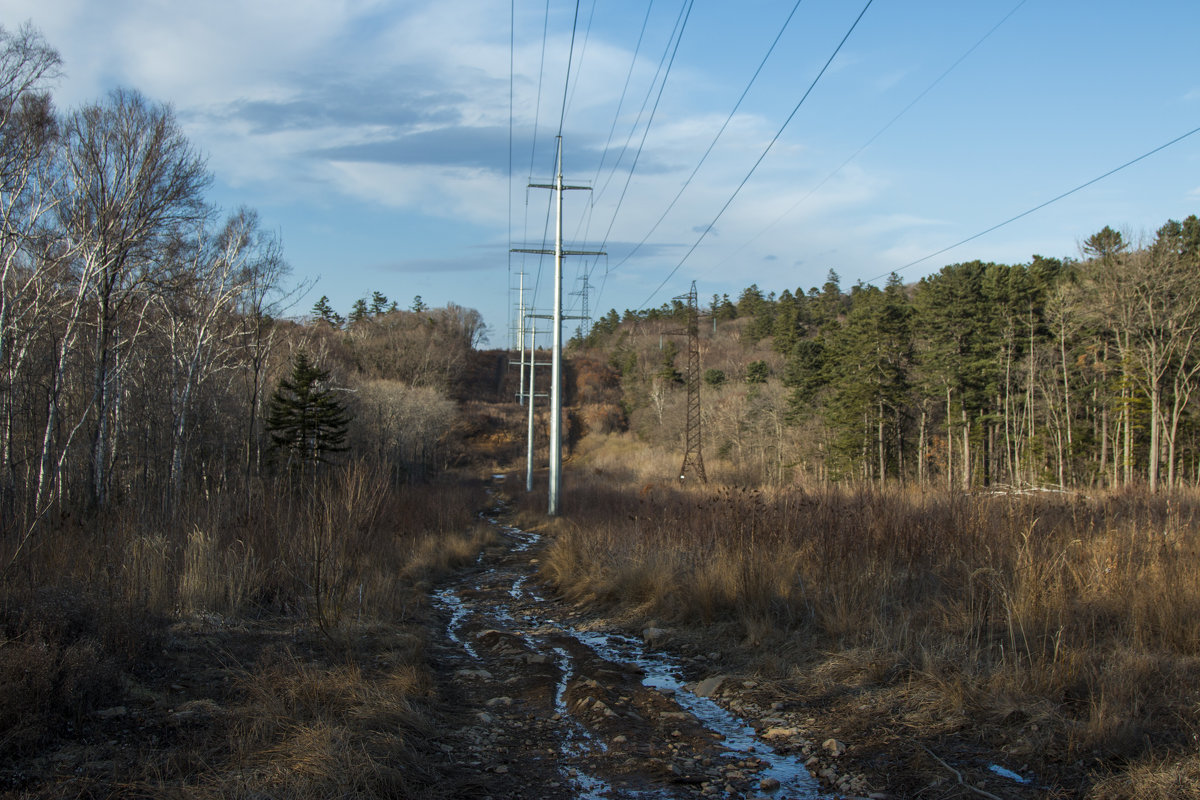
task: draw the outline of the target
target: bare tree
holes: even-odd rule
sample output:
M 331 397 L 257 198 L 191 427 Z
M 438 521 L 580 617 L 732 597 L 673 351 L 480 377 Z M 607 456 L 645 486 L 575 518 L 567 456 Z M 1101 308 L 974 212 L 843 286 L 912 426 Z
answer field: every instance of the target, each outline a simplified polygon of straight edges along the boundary
M 38 246 L 46 238 L 40 234 L 41 223 L 51 205 L 48 189 L 53 181 L 53 165 L 57 130 L 46 86 L 59 76 L 60 56 L 28 24 L 12 34 L 0 26 L 0 398 L 4 421 L 0 431 L 0 508 L 12 509 L 15 484 L 14 429 L 15 390 L 22 382 L 21 375 L 31 348 L 48 318 L 40 312 L 45 307 L 33 299 L 47 283 Z
M 202 224 L 192 240 L 181 243 L 180 252 L 164 290 L 153 295 L 161 310 L 169 348 L 171 436 L 168 503 L 181 495 L 186 450 L 196 396 L 204 383 L 217 372 L 238 366 L 239 328 L 234 316 L 244 295 L 262 278 L 262 260 L 274 258 L 273 239 L 261 237 L 257 215 L 244 207 L 232 215 L 215 237 Z
M 182 226 L 193 223 L 205 214 L 201 193 L 210 181 L 203 159 L 192 150 L 169 107 L 150 103 L 134 90 L 116 90 L 100 103 L 88 105 L 70 115 L 65 122 L 64 182 L 58 210 L 63 231 L 78 252 L 93 280 L 88 292 L 94 306 L 96 324 L 91 403 L 95 411 L 88 493 L 92 506 L 106 505 L 116 382 L 121 378 L 123 348 L 132 340 L 128 316 L 140 321 L 145 305 L 139 290 L 160 279 L 163 251 Z

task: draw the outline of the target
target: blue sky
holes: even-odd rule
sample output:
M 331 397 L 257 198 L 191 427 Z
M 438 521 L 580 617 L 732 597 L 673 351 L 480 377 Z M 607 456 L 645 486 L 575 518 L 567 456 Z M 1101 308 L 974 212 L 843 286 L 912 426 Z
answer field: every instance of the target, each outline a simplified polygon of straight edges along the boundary
M 567 260 L 566 301 L 578 313 L 581 268 L 590 270 L 592 312 L 661 304 L 696 282 L 702 299 L 756 283 L 765 290 L 808 289 L 836 269 L 844 287 L 880 277 L 1015 216 L 1200 126 L 1200 4 L 1193 0 L 1130 2 L 1099 0 L 875 0 L 802 105 L 796 105 L 860 13 L 866 0 L 802 0 L 736 115 L 730 113 L 796 3 L 792 1 L 697 2 L 692 6 L 650 126 L 646 126 L 685 0 L 585 0 L 569 2 L 302 0 L 175 2 L 171 0 L 0 0 L 0 23 L 11 28 L 29 19 L 63 55 L 66 73 L 55 91 L 59 108 L 70 109 L 123 85 L 170 103 L 216 177 L 212 200 L 227 208 L 250 204 L 280 235 L 295 278 L 317 282 L 292 311 L 303 315 L 322 294 L 345 314 L 355 299 L 377 289 L 406 307 L 418 293 L 430 306 L 453 302 L 482 311 L 496 346 L 506 345 L 519 270 L 537 287 L 536 306 L 549 308 L 552 260 L 509 255 L 509 247 L 542 247 L 551 193 L 525 186 L 553 178 L 554 138 L 562 121 L 566 181 L 594 188 L 565 194 L 564 228 L 570 249 L 607 249 L 608 259 Z M 900 273 L 908 281 L 963 259 L 1027 262 L 1032 255 L 1077 256 L 1079 241 L 1107 224 L 1137 236 L 1200 210 L 1200 133 L 1033 214 Z M 709 233 L 700 239 L 794 110 L 796 114 Z M 728 126 L 670 213 L 654 227 L 728 118 Z

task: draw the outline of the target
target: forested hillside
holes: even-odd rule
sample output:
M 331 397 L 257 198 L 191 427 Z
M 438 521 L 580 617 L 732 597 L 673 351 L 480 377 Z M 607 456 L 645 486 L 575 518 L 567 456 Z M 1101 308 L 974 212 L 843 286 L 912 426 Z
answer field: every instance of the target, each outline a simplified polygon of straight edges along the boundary
M 484 332 L 479 313 L 451 304 L 402 310 L 377 291 L 343 319 L 296 309 L 312 286 L 291 281 L 282 242 L 251 209 L 219 210 L 209 199 L 212 175 L 170 108 L 125 88 L 71 110 L 56 109 L 50 94 L 60 70 L 59 55 L 35 30 L 0 31 L 0 731 L 0 791 L 49 797 L 171 793 L 170 785 L 228 798 L 261 786 L 280 796 L 323 796 L 316 786 L 354 780 L 368 796 L 398 796 L 411 780 L 412 729 L 426 724 L 414 707 L 428 678 L 409 610 L 422 607 L 430 580 L 475 557 L 488 537 L 474 513 L 484 498 L 477 481 L 438 479 L 471 457 L 467 441 L 488 429 L 487 415 L 463 412 L 462 397 L 492 400 L 503 390 L 505 356 L 476 350 Z M 309 759 L 322 746 L 296 732 L 324 736 L 325 753 L 374 751 L 387 770 L 323 767 L 314 775 L 272 766 L 285 751 Z M 381 709 L 376 687 L 386 682 L 394 715 L 385 740 L 355 708 Z M 385 624 L 386 635 L 355 652 L 348 630 Z M 342 701 L 288 707 L 296 687 Z M 182 736 L 178 724 L 203 723 Z
M 822 287 L 765 293 L 754 284 L 734 298 L 713 295 L 700 324 L 704 458 L 749 480 L 785 483 L 800 478 L 908 481 L 965 488 L 994 484 L 1114 487 L 1143 481 L 1152 488 L 1200 482 L 1200 432 L 1193 398 L 1200 374 L 1200 220 L 1191 215 L 1182 222 L 1170 220 L 1144 242 L 1106 227 L 1082 241 L 1080 260 L 1033 257 L 1028 263 L 1008 265 L 975 261 L 953 264 L 910 285 L 892 275 L 883 288 L 859 284 L 845 291 L 832 271 Z M 606 363 L 621 375 L 623 421 L 641 438 L 666 446 L 681 446 L 686 394 L 682 376 L 686 307 L 678 300 L 644 312 L 608 312 L 575 347 L 592 362 Z
M 451 458 L 448 435 L 459 416 L 454 398 L 476 371 L 483 326 L 478 312 L 456 306 L 399 310 L 379 292 L 358 304 L 348 320 L 298 317 L 295 307 L 306 288 L 290 282 L 282 244 L 251 209 L 219 210 L 205 196 L 212 179 L 202 155 L 187 141 L 171 109 L 126 89 L 67 112 L 55 110 L 49 90 L 60 68 L 57 54 L 37 33 L 25 28 L 0 40 L 0 145 L 0 507 L 0 531 L 24 541 L 52 517 L 111 509 L 134 511 L 143 524 L 187 516 L 186 504 L 202 498 L 244 508 L 279 476 L 264 426 L 267 401 L 300 352 L 311 358 L 351 422 L 342 461 L 363 459 L 403 479 L 427 475 Z

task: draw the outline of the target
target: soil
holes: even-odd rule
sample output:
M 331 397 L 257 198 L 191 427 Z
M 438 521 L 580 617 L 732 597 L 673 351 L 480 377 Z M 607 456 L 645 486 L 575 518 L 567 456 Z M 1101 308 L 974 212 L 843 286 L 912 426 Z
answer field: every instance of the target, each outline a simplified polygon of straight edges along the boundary
M 402 773 L 355 792 L 322 792 L 324 796 L 414 796 L 436 798 L 694 798 L 698 797 L 947 798 L 984 797 L 1013 799 L 1081 796 L 1087 790 L 1089 764 L 1056 764 L 1054 743 L 1029 710 L 1016 709 L 1001 719 L 978 720 L 931 698 L 924 706 L 904 684 L 883 676 L 875 682 L 824 672 L 778 674 L 768 657 L 741 646 L 721 630 L 684 630 L 606 618 L 558 600 L 538 579 L 540 542 L 534 536 L 498 524 L 499 536 L 474 565 L 436 588 L 431 608 L 414 626 L 360 631 L 353 646 L 337 652 L 315 630 L 284 620 L 233 621 L 207 616 L 176 624 L 166 632 L 158 655 L 125 679 L 122 700 L 45 734 L 41 748 L 0 766 L 0 797 L 124 797 L 177 796 L 229 796 L 239 770 L 264 769 L 261 752 L 247 765 L 229 765 L 233 738 L 254 733 L 241 709 L 254 691 L 251 678 L 276 662 L 325 669 L 353 662 L 364 685 L 387 680 L 386 663 L 413 657 L 424 660 L 433 675 L 419 722 L 404 730 Z M 751 727 L 756 738 L 748 747 L 735 745 L 728 730 L 712 724 L 714 714 Z M 674 665 L 678 688 L 652 681 L 648 661 Z M 802 767 L 780 787 L 777 781 L 779 758 Z M 376 747 L 371 763 L 377 773 L 391 756 Z M 235 790 L 235 796 L 275 796 Z
M 655 690 L 636 658 L 618 658 L 584 645 L 590 634 L 629 635 L 629 621 L 599 618 L 594 611 L 563 603 L 538 581 L 539 545 L 521 531 L 505 529 L 501 543 L 481 556 L 479 563 L 440 589 L 436 617 L 442 628 L 430 653 L 450 724 L 436 740 L 445 758 L 446 791 L 457 797 L 530 798 L 620 797 L 1033 798 L 1078 796 L 1084 777 L 1081 769 L 1065 771 L 1038 759 L 1033 748 L 1039 726 L 1019 711 L 1001 724 L 987 724 L 916 702 L 911 690 L 892 681 L 844 683 L 832 675 L 794 675 L 787 679 L 765 677 L 764 658 L 715 631 L 633 628 L 647 640 L 638 650 L 675 664 L 685 685 L 679 692 Z M 727 740 L 676 700 L 702 693 L 756 730 L 758 740 L 751 751 L 730 754 Z M 792 755 L 809 773 L 795 785 L 778 787 L 768 775 L 768 753 Z

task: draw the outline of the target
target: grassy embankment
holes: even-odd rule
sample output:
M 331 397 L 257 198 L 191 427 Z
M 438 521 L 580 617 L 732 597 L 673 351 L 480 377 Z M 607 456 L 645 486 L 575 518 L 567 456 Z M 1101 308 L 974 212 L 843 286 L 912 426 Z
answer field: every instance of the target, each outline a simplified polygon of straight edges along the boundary
M 544 574 L 566 597 L 619 610 L 636 622 L 654 619 L 684 628 L 703 625 L 708 638 L 754 656 L 756 670 L 810 696 L 851 693 L 861 705 L 864 727 L 894 723 L 917 743 L 965 731 L 1044 771 L 1071 764 L 1076 791 L 1104 797 L 1200 797 L 1200 496 L 1132 491 L 1097 494 L 953 494 L 902 487 L 753 490 L 646 482 L 646 475 L 671 475 L 675 457 L 657 457 L 616 436 L 566 472 L 566 510 L 543 562 Z
M 482 489 L 461 482 L 398 488 L 359 464 L 332 473 L 309 492 L 267 491 L 246 509 L 233 498 L 215 497 L 180 510 L 169 529 L 151 529 L 131 515 L 114 514 L 86 521 L 63 519 L 48 525 L 0 585 L 0 764 L 0 788 L 44 796 L 362 797 L 411 794 L 433 778 L 424 768 L 432 683 L 425 664 L 422 629 L 415 621 L 432 580 L 473 558 L 490 535 L 473 513 L 483 504 Z

